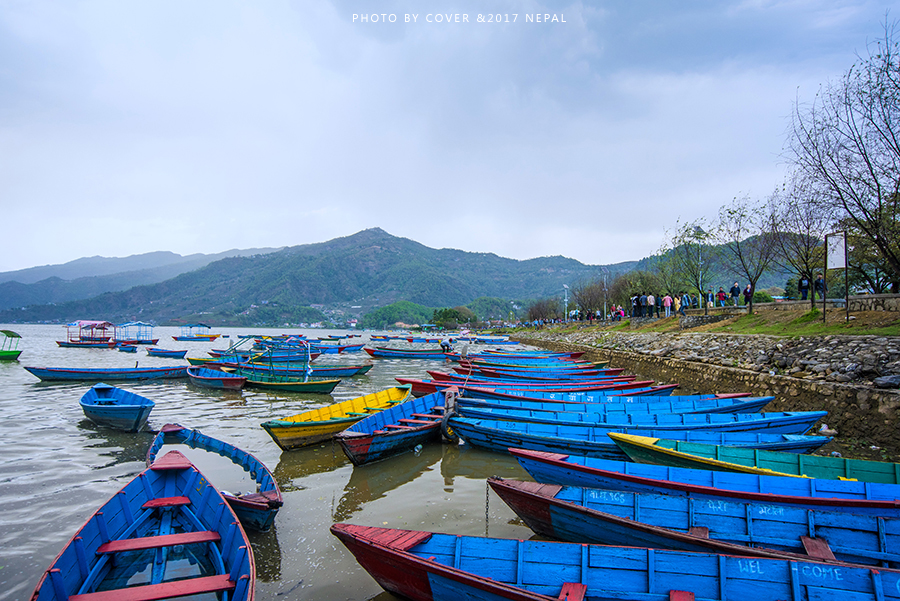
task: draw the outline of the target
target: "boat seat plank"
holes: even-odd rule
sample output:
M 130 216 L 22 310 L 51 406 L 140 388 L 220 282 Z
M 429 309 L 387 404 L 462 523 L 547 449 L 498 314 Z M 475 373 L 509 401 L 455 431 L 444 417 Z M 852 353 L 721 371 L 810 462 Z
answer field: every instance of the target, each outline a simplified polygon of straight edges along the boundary
M 411 415 L 412 417 L 428 419 L 437 419 L 437 420 L 441 419 L 441 416 L 436 414 L 428 414 L 416 413 L 412 413 Z
M 410 424 L 431 425 L 437 423 L 438 420 L 420 420 L 412 419 L 402 418 L 397 421 L 403 424 Z
M 412 427 L 410 426 L 398 425 L 390 424 L 385 426 L 385 429 L 395 429 L 393 430 L 402 429 L 412 429 Z
M 171 582 L 131 587 L 69 596 L 69 601 L 154 601 L 179 597 L 230 590 L 234 589 L 235 583 L 229 579 L 228 575 L 215 575 Z
M 586 585 L 579 583 L 574 583 L 568 582 L 563 584 L 559 597 L 560 601 L 583 601 L 585 597 L 587 589 Z
M 669 590 L 669 601 L 694 601 L 695 597 L 694 592 L 685 591 Z
M 346 412 L 346 415 L 351 416 L 366 416 L 370 415 L 368 413 L 350 412 Z M 341 418 L 336 418 L 339 419 Z
M 175 452 L 171 452 L 160 458 L 159 458 L 152 464 L 150 469 L 155 471 L 170 470 L 180 470 L 192 468 L 193 466 L 187 458 L 180 453 Z
M 813 558 L 834 560 L 835 557 L 826 540 L 820 538 L 816 538 L 805 536 L 801 536 L 802 543 L 808 555 Z
M 170 507 L 188 505 L 192 503 L 189 498 L 185 496 L 175 496 L 173 497 L 164 497 L 152 499 L 146 502 L 141 507 L 145 509 L 164 507 Z
M 688 533 L 693 536 L 696 536 L 701 538 L 708 539 L 709 537 L 709 527 L 696 526 L 689 528 Z
M 211 542 L 216 542 L 220 540 L 220 535 L 213 531 L 192 532 L 145 537 L 121 540 L 113 540 L 102 545 L 97 550 L 98 554 L 111 553 L 149 549 L 176 545 Z

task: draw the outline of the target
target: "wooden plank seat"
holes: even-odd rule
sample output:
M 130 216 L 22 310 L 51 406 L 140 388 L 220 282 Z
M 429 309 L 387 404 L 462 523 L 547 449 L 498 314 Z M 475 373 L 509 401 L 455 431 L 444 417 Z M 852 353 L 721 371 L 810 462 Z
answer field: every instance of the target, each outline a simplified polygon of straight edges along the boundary
M 583 601 L 585 597 L 587 589 L 586 585 L 579 583 L 574 583 L 568 582 L 563 584 L 562 589 L 558 597 L 560 601 Z
M 828 542 L 824 539 L 805 536 L 801 536 L 801 541 L 808 555 L 813 558 L 822 559 L 835 560 L 835 557 L 829 546 Z
M 434 420 L 422 420 L 402 418 L 397 421 L 403 424 L 413 424 L 428 425 L 432 425 L 437 422 Z
M 427 414 L 413 413 L 411 417 L 426 419 L 436 420 L 440 420 L 442 416 L 434 414 Z
M 69 601 L 154 601 L 179 597 L 230 590 L 235 589 L 235 583 L 225 574 L 163 583 L 131 587 L 69 596 Z
M 220 540 L 220 535 L 213 531 L 199 531 L 193 532 L 144 537 L 120 540 L 113 540 L 103 544 L 97 549 L 97 553 L 101 554 L 140 550 L 186 544 L 216 542 Z
M 400 425 L 390 424 L 385 426 L 385 429 L 396 429 L 394 430 L 401 429 L 412 429 L 412 427 L 410 426 Z
M 144 509 L 164 507 L 172 507 L 192 504 L 189 498 L 185 496 L 175 496 L 173 497 L 163 497 L 149 500 L 142 505 Z

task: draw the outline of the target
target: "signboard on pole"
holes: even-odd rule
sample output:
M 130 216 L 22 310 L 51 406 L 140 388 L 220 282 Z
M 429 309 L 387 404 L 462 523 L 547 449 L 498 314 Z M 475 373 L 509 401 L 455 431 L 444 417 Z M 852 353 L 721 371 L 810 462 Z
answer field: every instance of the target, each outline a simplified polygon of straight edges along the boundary
M 845 232 L 836 232 L 826 235 L 826 242 L 827 257 L 826 264 L 828 269 L 845 269 L 847 266 L 845 236 Z

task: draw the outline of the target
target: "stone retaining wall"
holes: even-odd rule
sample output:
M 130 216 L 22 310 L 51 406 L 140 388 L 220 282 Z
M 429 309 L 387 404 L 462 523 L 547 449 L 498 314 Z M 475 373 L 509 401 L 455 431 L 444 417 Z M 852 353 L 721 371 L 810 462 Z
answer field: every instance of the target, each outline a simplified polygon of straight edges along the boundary
M 830 414 L 821 422 L 838 431 L 839 438 L 858 438 L 873 442 L 895 453 L 900 452 L 900 430 L 897 425 L 900 414 L 900 395 L 897 391 L 876 389 L 869 384 L 846 383 L 826 380 L 810 373 L 808 377 L 795 377 L 785 374 L 778 374 L 775 369 L 764 371 L 715 364 L 712 359 L 700 357 L 696 360 L 685 360 L 668 356 L 664 353 L 638 352 L 625 348 L 615 348 L 615 342 L 606 339 L 602 347 L 565 341 L 563 335 L 543 331 L 528 333 L 517 333 L 516 340 L 557 351 L 585 351 L 585 357 L 594 360 L 608 360 L 614 366 L 625 367 L 628 371 L 662 382 L 678 382 L 684 387 L 702 393 L 747 391 L 757 396 L 776 396 L 775 400 L 765 408 L 769 411 L 811 410 L 827 410 Z

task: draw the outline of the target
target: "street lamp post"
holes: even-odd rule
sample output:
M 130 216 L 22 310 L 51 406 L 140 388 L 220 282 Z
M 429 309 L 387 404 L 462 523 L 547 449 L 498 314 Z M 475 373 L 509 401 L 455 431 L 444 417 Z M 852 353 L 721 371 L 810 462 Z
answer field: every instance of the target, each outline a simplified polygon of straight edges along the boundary
M 568 302 L 567 295 L 569 287 L 565 284 L 563 284 L 563 285 L 565 292 L 565 311 L 564 318 L 567 323 L 568 320 L 568 309 L 567 311 Z

